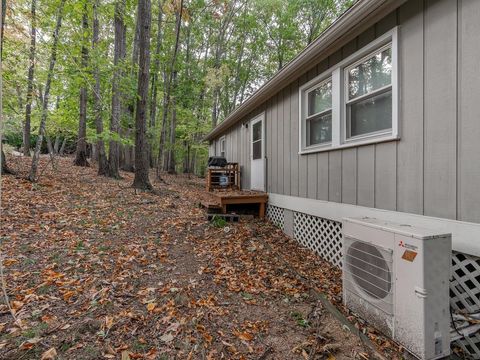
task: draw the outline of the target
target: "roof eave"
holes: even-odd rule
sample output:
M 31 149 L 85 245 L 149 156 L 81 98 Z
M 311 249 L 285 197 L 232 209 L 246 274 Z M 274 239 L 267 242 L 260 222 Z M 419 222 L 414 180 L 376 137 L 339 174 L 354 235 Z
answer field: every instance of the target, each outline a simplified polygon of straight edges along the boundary
M 309 70 L 308 65 L 317 62 L 313 60 L 320 54 L 327 56 L 336 50 L 342 44 L 346 43 L 356 37 L 360 32 L 365 30 L 374 23 L 407 1 L 408 0 L 360 0 L 344 13 L 321 34 L 318 38 L 302 51 L 253 94 L 243 103 L 227 116 L 223 122 L 218 125 L 204 137 L 204 141 L 210 141 L 218 137 L 269 98 L 274 95 L 281 89 L 289 84 L 298 77 L 298 71 L 301 69 L 303 73 Z

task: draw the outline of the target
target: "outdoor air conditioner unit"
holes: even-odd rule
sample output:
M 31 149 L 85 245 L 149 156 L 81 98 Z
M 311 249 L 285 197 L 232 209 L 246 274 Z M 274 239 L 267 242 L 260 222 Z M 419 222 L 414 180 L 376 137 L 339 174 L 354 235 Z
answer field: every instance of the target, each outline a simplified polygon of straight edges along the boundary
M 437 359 L 450 355 L 450 328 L 449 285 L 451 261 L 451 235 L 406 225 L 387 222 L 371 218 L 349 218 L 343 220 L 343 235 L 344 239 L 343 256 L 343 295 L 345 305 L 355 313 L 386 335 L 402 345 L 415 356 L 421 359 Z

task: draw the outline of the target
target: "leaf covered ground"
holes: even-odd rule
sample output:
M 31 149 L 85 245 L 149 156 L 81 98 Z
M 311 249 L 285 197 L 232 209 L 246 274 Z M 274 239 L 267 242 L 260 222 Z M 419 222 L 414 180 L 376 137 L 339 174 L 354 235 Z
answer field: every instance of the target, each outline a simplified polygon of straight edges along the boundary
M 9 160 L 17 175 L 3 177 L 2 210 L 0 233 L 7 291 L 16 320 L 12 316 L 2 297 L 0 304 L 0 359 L 264 359 L 363 359 L 374 358 L 367 347 L 324 308 L 315 293 L 321 290 L 334 304 L 341 304 L 341 272 L 299 246 L 271 224 L 257 220 L 247 220 L 219 228 L 206 221 L 204 210 L 197 207 L 204 190 L 203 180 L 184 176 L 165 176 L 165 182 L 154 183 L 156 193 L 137 193 L 131 188 L 132 174 L 122 172 L 123 180 L 114 180 L 96 176 L 96 168 L 75 168 L 69 158 L 58 159 L 56 172 L 47 164 L 48 158 L 41 158 L 42 177 L 37 185 L 22 179 L 28 172 L 29 159 L 17 158 Z M 390 348 L 390 344 L 371 336 L 378 343 L 380 351 Z

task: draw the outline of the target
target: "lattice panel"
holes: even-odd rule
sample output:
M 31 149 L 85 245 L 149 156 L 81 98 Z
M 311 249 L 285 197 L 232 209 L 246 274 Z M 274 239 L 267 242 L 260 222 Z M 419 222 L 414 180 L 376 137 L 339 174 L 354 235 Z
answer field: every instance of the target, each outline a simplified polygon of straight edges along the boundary
M 276 206 L 271 205 L 267 205 L 267 218 L 275 225 L 281 229 L 284 230 L 284 225 L 285 221 L 284 216 L 284 209 Z
M 452 308 L 457 312 L 462 313 L 476 313 L 480 312 L 480 258 L 457 252 L 453 252 L 452 257 L 452 274 L 453 280 L 450 284 L 450 301 Z M 477 333 L 456 342 L 466 352 L 470 354 L 475 359 L 480 359 L 480 333 Z
M 342 227 L 340 222 L 330 220 L 309 215 L 303 213 L 295 212 L 294 215 L 294 238 L 304 246 L 314 251 L 323 258 L 333 264 L 340 267 L 341 266 L 342 252 Z

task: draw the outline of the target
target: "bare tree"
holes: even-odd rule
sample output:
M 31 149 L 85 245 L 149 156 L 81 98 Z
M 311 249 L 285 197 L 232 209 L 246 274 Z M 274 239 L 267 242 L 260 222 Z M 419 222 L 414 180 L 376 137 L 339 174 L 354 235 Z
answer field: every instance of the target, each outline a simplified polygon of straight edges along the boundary
M 126 116 L 127 123 L 125 128 L 121 127 L 122 136 L 130 140 L 131 135 L 134 131 L 135 112 L 136 100 L 136 89 L 132 92 L 128 92 L 122 101 L 125 111 L 123 112 Z M 139 58 L 139 39 L 141 27 L 141 19 L 139 19 L 140 14 L 139 9 L 139 5 L 137 2 L 137 6 L 135 18 L 135 28 L 132 51 L 132 57 L 130 71 L 130 78 L 134 79 L 138 76 Z M 120 159 L 121 169 L 130 172 L 135 172 L 135 147 L 129 144 L 124 144 L 120 146 L 121 152 Z
M 183 7 L 183 0 L 180 0 L 179 8 L 176 11 L 176 17 L 175 40 L 174 51 L 171 62 L 170 71 L 170 76 L 166 77 L 166 70 L 164 70 L 165 89 L 164 98 L 164 103 L 162 123 L 162 129 L 160 139 L 159 150 L 159 154 L 157 164 L 157 177 L 159 177 L 160 173 L 159 169 L 161 168 L 161 160 L 163 156 L 165 146 L 167 130 L 166 126 L 170 103 L 172 79 L 176 63 L 177 56 L 178 52 L 180 35 L 181 27 L 181 23 Z M 168 170 L 168 162 L 164 160 L 164 170 Z
M 53 36 L 53 40 L 49 66 L 45 87 L 45 91 L 43 95 L 42 112 L 38 136 L 36 145 L 32 160 L 31 170 L 28 179 L 33 182 L 37 180 L 37 174 L 40 154 L 41 148 L 45 134 L 46 122 L 48 114 L 48 108 L 51 84 L 56 63 L 57 57 L 57 51 L 59 38 L 59 34 L 62 23 L 64 5 L 66 0 L 61 0 L 58 10 L 56 24 Z
M 167 169 L 168 173 L 173 174 L 177 173 L 176 172 L 175 147 L 176 131 L 176 98 L 175 93 L 172 97 L 172 118 L 170 124 L 170 147 L 168 153 L 168 160 Z M 175 70 L 173 73 L 173 92 L 175 92 L 177 85 L 177 73 Z
M 151 10 L 151 4 L 150 0 L 139 0 L 138 5 L 138 22 L 140 22 L 139 45 L 139 66 L 138 77 L 137 98 L 135 122 L 135 177 L 132 186 L 139 189 L 146 190 L 151 190 L 152 186 L 149 179 L 149 162 L 147 148 L 146 130 L 147 118 L 147 108 L 149 81 L 150 55 Z
M 162 34 L 162 29 L 163 11 L 162 7 L 163 3 L 163 0 L 159 0 L 158 7 L 159 5 L 159 11 L 157 21 L 157 33 L 155 53 L 154 58 L 154 62 L 152 67 L 151 82 L 151 90 L 150 113 L 150 122 L 149 124 L 150 128 L 154 128 L 156 123 L 157 107 L 158 81 L 158 77 L 160 69 L 160 56 L 163 38 Z M 150 143 L 149 150 L 150 162 L 150 166 L 153 167 L 154 165 L 154 161 L 152 145 Z
M 101 86 L 99 68 L 98 66 L 94 66 L 94 76 L 95 80 L 94 97 L 95 120 L 96 132 L 99 137 L 96 144 L 96 148 L 98 161 L 98 175 L 106 175 L 108 171 L 108 164 L 106 156 L 104 141 L 101 137 L 103 133 L 102 105 L 101 100 Z M 93 7 L 94 18 L 93 23 L 93 38 L 92 45 L 93 51 L 96 51 L 99 43 L 99 28 L 100 28 L 98 16 L 98 8 L 101 0 L 95 0 Z
M 23 152 L 25 156 L 30 156 L 30 151 L 31 143 L 30 145 L 31 125 L 31 114 L 32 108 L 33 90 L 34 72 L 35 66 L 36 44 L 36 0 L 32 0 L 31 7 L 31 39 L 30 44 L 29 65 L 27 85 L 26 103 L 25 114 L 25 120 L 23 132 Z
M 80 101 L 79 105 L 80 110 L 78 134 L 76 150 L 76 156 L 74 161 L 74 165 L 79 166 L 89 166 L 87 159 L 86 126 L 87 128 L 87 85 L 84 81 L 80 90 Z M 85 72 L 88 66 L 88 48 L 86 42 L 86 38 L 88 31 L 88 2 L 84 2 L 84 11 L 82 19 L 82 48 L 81 52 L 82 56 L 81 69 Z
M 2 0 L 1 7 L 1 16 L 0 39 L 0 68 L 1 70 L 1 65 L 3 58 L 3 51 L 4 33 L 4 29 L 6 9 L 6 0 Z M 3 140 L 1 137 L 4 134 L 0 133 L 0 163 L 1 173 L 6 174 L 11 172 L 7 166 L 6 157 L 3 150 Z M 2 106 L 1 96 L 0 99 L 0 111 L 3 112 Z M 2 82 L 2 77 L 0 77 L 0 86 Z M 0 95 L 1 93 L 1 85 L 0 87 Z M 0 112 L 0 118 L 1 118 L 2 114 Z
M 221 66 L 221 61 L 224 56 L 225 50 L 225 46 L 227 42 L 227 31 L 237 10 L 236 7 L 236 0 L 229 3 L 227 12 L 221 20 L 217 38 L 215 42 L 215 56 L 213 65 L 214 69 L 219 70 Z M 219 113 L 220 93 L 220 86 L 215 86 L 213 90 L 212 117 L 212 128 L 216 127 L 218 120 Z
M 121 68 L 121 64 L 125 58 L 126 49 L 126 27 L 124 22 L 125 0 L 117 0 L 115 6 L 115 17 L 114 24 L 115 30 L 114 53 L 114 69 L 112 91 L 112 113 L 110 125 L 110 129 L 111 135 L 118 137 L 120 136 L 120 122 L 122 111 L 121 98 L 122 100 L 121 81 L 123 76 L 123 72 Z M 109 154 L 108 165 L 109 163 L 108 176 L 115 178 L 120 178 L 119 169 L 119 155 L 120 149 L 118 139 L 115 138 L 110 140 L 109 149 Z

